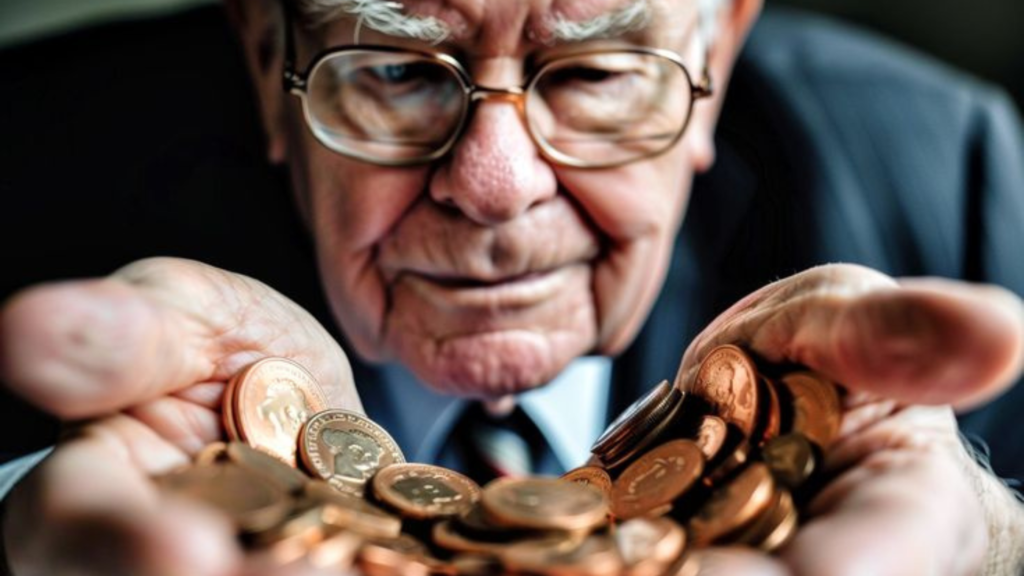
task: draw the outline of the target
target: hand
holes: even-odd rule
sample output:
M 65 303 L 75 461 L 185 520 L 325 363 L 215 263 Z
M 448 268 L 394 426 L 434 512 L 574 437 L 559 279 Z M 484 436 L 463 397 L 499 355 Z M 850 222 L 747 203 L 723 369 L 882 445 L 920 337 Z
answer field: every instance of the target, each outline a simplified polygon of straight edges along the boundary
M 689 382 L 708 351 L 723 343 L 739 343 L 772 363 L 800 363 L 844 385 L 849 391 L 840 440 L 832 447 L 825 466 L 840 475 L 815 498 L 798 534 L 778 560 L 745 552 L 713 550 L 704 555 L 706 574 L 893 575 L 956 575 L 977 573 L 999 553 L 1020 562 L 1022 545 L 1019 541 L 989 542 L 987 536 L 994 525 L 1021 528 L 1022 507 L 965 453 L 951 407 L 975 405 L 1009 387 L 1020 375 L 1024 358 L 1024 308 L 1019 298 L 999 288 L 935 279 L 896 280 L 860 266 L 823 266 L 767 286 L 731 307 L 694 341 L 685 354 L 677 380 Z
M 0 378 L 27 400 L 68 421 L 91 419 L 66 440 L 8 497 L 3 529 L 11 567 L 15 575 L 95 574 L 110 575 L 188 574 L 194 576 L 237 574 L 243 561 L 232 527 L 219 515 L 197 506 L 162 498 L 150 477 L 186 463 L 205 444 L 221 439 L 220 404 L 225 382 L 245 365 L 266 356 L 287 356 L 308 368 L 324 387 L 332 406 L 361 411 L 347 358 L 333 339 L 309 314 L 281 295 L 257 281 L 194 262 L 170 259 L 152 259 L 134 263 L 105 279 L 59 283 L 31 288 L 9 300 L 0 311 Z

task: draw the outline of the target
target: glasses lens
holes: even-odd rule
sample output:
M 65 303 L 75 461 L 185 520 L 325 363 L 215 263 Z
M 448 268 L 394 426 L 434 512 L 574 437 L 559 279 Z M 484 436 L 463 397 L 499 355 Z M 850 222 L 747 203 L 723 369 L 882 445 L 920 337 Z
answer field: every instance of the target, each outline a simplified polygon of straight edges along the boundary
M 618 51 L 587 54 L 553 61 L 543 68 L 530 88 L 526 108 L 532 131 L 555 156 L 570 161 L 592 165 L 617 164 L 664 151 L 678 140 L 687 122 L 692 98 L 690 81 L 685 69 L 675 61 L 662 55 L 639 52 Z
M 444 146 L 457 128 L 463 114 L 465 94 L 458 74 L 443 62 L 413 53 L 397 53 L 366 50 L 350 50 L 331 55 L 319 62 L 311 74 L 308 83 L 308 109 L 310 124 L 314 133 L 323 144 L 342 153 L 370 159 L 400 162 L 427 158 Z

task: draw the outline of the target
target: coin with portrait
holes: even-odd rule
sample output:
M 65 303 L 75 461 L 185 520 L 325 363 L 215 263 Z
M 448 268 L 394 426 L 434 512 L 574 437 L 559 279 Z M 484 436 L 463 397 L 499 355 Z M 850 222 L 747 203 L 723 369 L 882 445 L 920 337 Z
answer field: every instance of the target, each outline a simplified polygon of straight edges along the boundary
M 310 472 L 327 481 L 340 490 L 362 496 L 367 480 L 387 465 L 406 462 L 404 456 L 391 436 L 378 425 L 360 414 L 343 410 L 328 410 L 315 414 L 302 429 L 300 440 L 300 450 L 303 463 Z

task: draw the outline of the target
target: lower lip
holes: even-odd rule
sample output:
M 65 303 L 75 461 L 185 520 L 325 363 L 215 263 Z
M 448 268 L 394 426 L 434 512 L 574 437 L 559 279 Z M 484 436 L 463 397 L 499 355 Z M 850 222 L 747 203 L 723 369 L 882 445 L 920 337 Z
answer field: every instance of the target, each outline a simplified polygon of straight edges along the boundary
M 566 266 L 548 271 L 526 275 L 512 280 L 486 285 L 463 286 L 449 281 L 436 280 L 418 273 L 409 273 L 402 276 L 403 280 L 425 299 L 440 307 L 468 308 L 511 309 L 533 306 L 555 297 L 567 284 L 575 269 L 580 268 L 584 265 Z

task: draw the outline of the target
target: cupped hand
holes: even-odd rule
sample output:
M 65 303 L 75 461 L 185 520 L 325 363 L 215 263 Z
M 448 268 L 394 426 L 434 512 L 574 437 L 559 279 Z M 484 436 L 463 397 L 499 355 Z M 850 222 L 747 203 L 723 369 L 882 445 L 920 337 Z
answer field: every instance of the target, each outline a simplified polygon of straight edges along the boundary
M 1000 538 L 1004 527 L 1020 530 L 1024 514 L 1020 504 L 969 456 L 960 439 L 952 408 L 973 406 L 1000 393 L 1020 377 L 1024 360 L 1024 307 L 1018 297 L 1000 288 L 938 279 L 897 280 L 859 266 L 829 264 L 768 285 L 731 307 L 694 341 L 685 354 L 676 381 L 689 383 L 703 358 L 720 343 L 740 344 L 770 362 L 803 364 L 848 388 L 841 437 L 830 449 L 824 466 L 836 477 L 813 499 L 799 532 L 778 559 L 726 550 L 708 551 L 705 574 L 759 574 L 908 576 L 995 573 L 1020 561 L 1022 543 Z
M 328 333 L 299 306 L 260 282 L 192 261 L 164 258 L 138 261 L 103 279 L 65 282 L 32 287 L 11 298 L 0 311 L 0 378 L 23 398 L 70 423 L 79 422 L 44 463 L 18 485 L 7 500 L 3 529 L 9 560 L 14 575 L 238 575 L 244 561 L 232 528 L 222 516 L 196 505 L 164 498 L 150 478 L 187 462 L 202 446 L 222 438 L 220 403 L 226 381 L 244 366 L 266 356 L 287 356 L 308 368 L 322 385 L 332 406 L 362 411 L 345 354 Z

